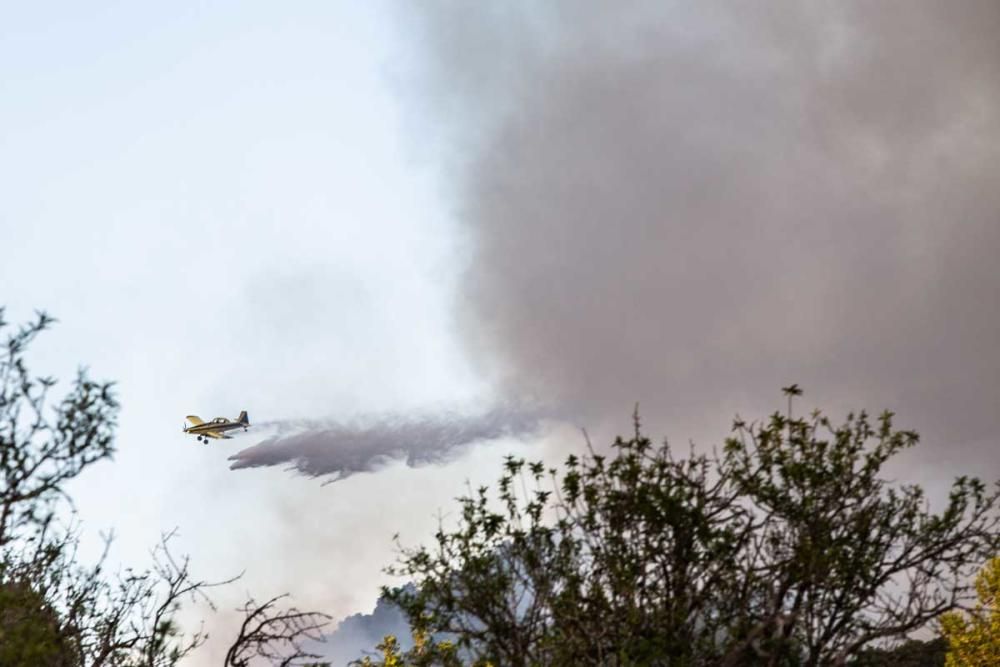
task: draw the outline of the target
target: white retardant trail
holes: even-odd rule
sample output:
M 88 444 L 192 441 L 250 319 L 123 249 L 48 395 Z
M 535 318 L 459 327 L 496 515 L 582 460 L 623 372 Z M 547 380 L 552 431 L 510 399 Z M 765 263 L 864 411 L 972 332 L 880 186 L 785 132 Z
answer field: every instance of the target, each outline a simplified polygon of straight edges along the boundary
M 503 407 L 494 409 L 487 413 L 473 416 L 452 413 L 418 416 L 396 415 L 360 418 L 347 422 L 328 420 L 295 420 L 267 422 L 267 426 L 277 426 L 278 432 L 265 440 L 230 457 L 233 469 L 290 464 L 292 469 L 311 477 L 332 476 L 331 481 L 345 478 L 355 473 L 371 471 L 392 459 L 404 459 L 411 466 L 442 461 L 455 450 L 474 443 L 506 437 L 525 437 L 538 431 L 542 417 L 539 413 Z

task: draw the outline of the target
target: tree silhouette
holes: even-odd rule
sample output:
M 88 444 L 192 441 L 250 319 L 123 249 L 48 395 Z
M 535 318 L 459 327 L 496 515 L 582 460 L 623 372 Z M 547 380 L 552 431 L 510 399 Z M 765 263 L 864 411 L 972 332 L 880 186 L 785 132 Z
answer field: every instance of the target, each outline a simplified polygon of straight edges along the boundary
M 941 513 L 930 513 L 920 487 L 887 482 L 880 473 L 887 460 L 919 442 L 916 432 L 894 429 L 891 412 L 873 421 L 862 411 L 835 425 L 819 411 L 794 419 L 790 412 L 749 424 L 738 418 L 720 453 L 677 458 L 667 443 L 656 447 L 642 434 L 637 414 L 633 436 L 615 440 L 612 454 L 570 455 L 561 471 L 509 457 L 494 495 L 485 486 L 461 498 L 458 526 L 440 528 L 432 545 L 401 549 L 399 560 L 388 572 L 415 582 L 417 586 L 382 590 L 405 613 L 414 631 L 428 637 L 449 635 L 469 659 L 517 667 L 535 664 L 844 665 L 866 647 L 903 638 L 970 600 L 969 576 L 1000 544 L 998 493 L 973 477 L 958 478 Z M 793 384 L 784 390 L 790 401 L 802 391 Z
M 78 533 L 75 524 L 63 525 L 59 518 L 73 507 L 65 485 L 93 464 L 112 458 L 118 405 L 111 382 L 95 382 L 81 369 L 67 394 L 51 406 L 48 399 L 56 380 L 31 375 L 24 355 L 33 340 L 55 321 L 45 313 L 10 332 L 0 307 L 0 333 L 8 334 L 0 355 L 0 665 L 44 665 L 54 667 L 172 667 L 204 643 L 207 637 L 200 629 L 186 634 L 176 620 L 184 601 L 200 598 L 211 606 L 206 590 L 235 581 L 208 582 L 192 576 L 188 557 L 175 557 L 169 546 L 176 531 L 166 532 L 152 552 L 152 567 L 142 570 L 127 569 L 110 577 L 105 571 L 110 536 L 106 537 L 104 555 L 89 568 L 77 560 Z M 274 614 L 274 599 L 260 607 L 246 606 L 247 621 L 263 621 L 252 633 L 241 632 L 229 653 L 247 657 L 246 648 L 254 647 L 257 655 L 288 665 L 305 656 L 298 641 L 320 638 L 322 614 L 292 611 Z M 293 651 L 281 654 L 282 642 Z

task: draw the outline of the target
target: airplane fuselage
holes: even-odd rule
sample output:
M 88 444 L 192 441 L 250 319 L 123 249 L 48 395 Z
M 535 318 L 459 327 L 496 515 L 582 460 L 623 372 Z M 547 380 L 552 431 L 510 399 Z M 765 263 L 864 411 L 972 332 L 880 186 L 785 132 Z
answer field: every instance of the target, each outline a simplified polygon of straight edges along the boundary
M 204 434 L 210 432 L 224 432 L 245 427 L 243 425 L 227 420 L 227 423 L 221 423 L 207 422 L 203 424 L 195 426 L 191 426 L 184 429 L 186 433 Z
M 208 422 L 204 422 L 198 417 L 190 414 L 186 419 L 193 424 L 184 427 L 183 432 L 196 435 L 200 441 L 204 439 L 205 443 L 209 438 L 220 439 L 227 439 L 232 438 L 224 433 L 241 428 L 246 430 L 250 425 L 246 411 L 242 411 L 236 420 L 220 417 Z

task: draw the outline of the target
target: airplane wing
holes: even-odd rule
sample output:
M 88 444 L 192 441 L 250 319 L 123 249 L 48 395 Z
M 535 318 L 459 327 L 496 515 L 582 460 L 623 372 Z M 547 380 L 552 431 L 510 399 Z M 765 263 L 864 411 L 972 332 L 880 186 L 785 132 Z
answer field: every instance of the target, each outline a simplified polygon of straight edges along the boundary
M 197 426 L 202 424 L 205 422 L 199 417 L 194 415 L 190 415 L 185 418 L 193 424 L 191 425 Z
M 205 437 L 210 437 L 216 439 L 232 439 L 232 436 L 226 435 L 220 431 L 205 431 L 200 434 Z

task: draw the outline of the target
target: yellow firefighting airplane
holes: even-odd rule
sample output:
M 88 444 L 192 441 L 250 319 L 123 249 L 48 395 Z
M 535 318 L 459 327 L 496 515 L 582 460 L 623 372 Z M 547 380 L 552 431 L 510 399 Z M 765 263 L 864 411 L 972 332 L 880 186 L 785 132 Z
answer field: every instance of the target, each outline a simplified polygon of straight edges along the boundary
M 207 444 L 209 438 L 218 439 L 231 439 L 231 436 L 225 434 L 226 431 L 243 428 L 245 432 L 250 424 L 246 410 L 241 412 L 235 421 L 224 417 L 219 417 L 209 422 L 205 422 L 197 416 L 190 415 L 185 418 L 191 422 L 192 426 L 185 425 L 183 432 L 191 434 L 196 434 L 199 441 Z

